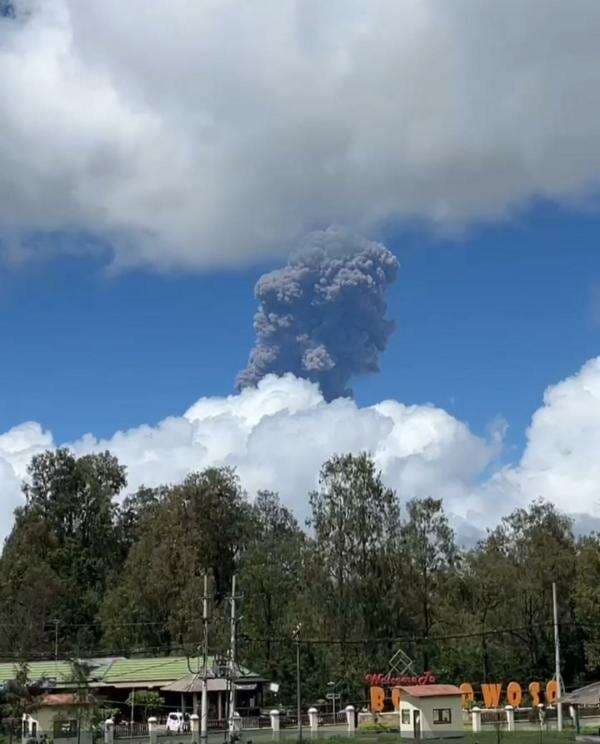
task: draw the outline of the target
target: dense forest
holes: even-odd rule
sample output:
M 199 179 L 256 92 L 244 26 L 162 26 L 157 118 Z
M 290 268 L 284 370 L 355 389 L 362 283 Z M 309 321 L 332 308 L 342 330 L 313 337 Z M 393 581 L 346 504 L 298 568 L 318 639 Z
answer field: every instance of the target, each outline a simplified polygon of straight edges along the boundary
M 21 507 L 0 558 L 0 658 L 7 660 L 88 657 L 112 654 L 195 654 L 202 635 L 203 572 L 210 576 L 210 652 L 224 653 L 228 645 L 228 595 L 235 573 L 241 595 L 238 646 L 242 663 L 281 683 L 281 699 L 292 699 L 295 687 L 295 631 L 299 632 L 305 696 L 322 697 L 330 680 L 357 691 L 365 673 L 387 672 L 389 657 L 401 646 L 421 671 L 432 670 L 439 680 L 451 682 L 549 679 L 553 670 L 552 581 L 558 586 L 564 682 L 568 688 L 600 674 L 600 536 L 574 537 L 570 520 L 545 501 L 535 502 L 510 514 L 473 549 L 459 550 L 440 501 L 434 497 L 407 502 L 385 486 L 368 454 L 334 456 L 323 465 L 317 490 L 307 495 L 312 517 L 302 526 L 272 492 L 248 496 L 234 471 L 220 467 L 189 475 L 181 484 L 139 489 L 126 497 L 126 471 L 110 453 L 79 457 L 62 448 L 33 457 Z

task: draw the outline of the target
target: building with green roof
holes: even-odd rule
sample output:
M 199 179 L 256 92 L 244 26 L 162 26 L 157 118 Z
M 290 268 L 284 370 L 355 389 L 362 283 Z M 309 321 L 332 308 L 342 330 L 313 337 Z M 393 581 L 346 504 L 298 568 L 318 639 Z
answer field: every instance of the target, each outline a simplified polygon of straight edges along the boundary
M 135 708 L 135 693 L 143 691 L 159 692 L 164 701 L 164 715 L 171 710 L 197 712 L 202 679 L 198 674 L 198 659 L 184 656 L 165 657 L 135 658 L 117 657 L 81 660 L 89 666 L 88 683 L 96 697 L 103 699 L 109 707 L 120 707 L 131 719 L 131 707 L 125 701 L 133 700 L 133 717 L 137 720 Z M 242 666 L 236 672 L 236 709 L 243 715 L 255 715 L 262 704 L 266 680 Z M 47 680 L 53 693 L 67 692 L 74 686 L 71 662 L 64 660 L 27 663 L 29 681 Z M 228 716 L 227 704 L 230 682 L 214 665 L 214 659 L 210 658 L 208 664 L 207 682 L 209 703 L 209 718 L 223 720 Z M 16 677 L 19 670 L 18 663 L 0 663 L 0 685 Z

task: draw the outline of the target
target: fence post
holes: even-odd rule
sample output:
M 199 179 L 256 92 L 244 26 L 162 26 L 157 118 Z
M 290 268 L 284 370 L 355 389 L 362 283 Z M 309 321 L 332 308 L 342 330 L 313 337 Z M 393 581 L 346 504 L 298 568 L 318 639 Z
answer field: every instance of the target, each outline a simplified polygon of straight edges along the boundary
M 580 734 L 580 728 L 578 712 L 578 708 L 574 705 L 570 705 L 569 711 L 572 719 L 576 734 Z
M 348 732 L 350 733 L 355 731 L 355 709 L 353 705 L 348 705 L 345 709 L 347 725 Z
M 318 729 L 318 710 L 312 706 L 308 711 L 309 724 L 311 732 L 312 733 L 316 734 Z
M 546 727 L 546 713 L 545 708 L 543 703 L 539 703 L 537 706 L 540 726 L 540 730 L 544 730 Z
M 157 744 L 157 721 L 156 717 L 150 717 L 148 720 L 148 727 L 150 744 Z
M 107 718 L 104 723 L 104 744 L 113 744 L 114 740 L 114 720 L 111 718 Z
M 515 714 L 514 707 L 510 704 L 505 706 L 507 726 L 507 731 L 511 732 L 515 731 Z
M 472 722 L 472 729 L 474 733 L 481 732 L 481 710 L 478 706 L 471 708 Z
M 280 729 L 280 714 L 279 710 L 273 709 L 270 713 L 271 726 L 274 736 L 278 736 Z
M 198 714 L 194 713 L 190 717 L 190 724 L 193 744 L 199 744 L 199 718 Z

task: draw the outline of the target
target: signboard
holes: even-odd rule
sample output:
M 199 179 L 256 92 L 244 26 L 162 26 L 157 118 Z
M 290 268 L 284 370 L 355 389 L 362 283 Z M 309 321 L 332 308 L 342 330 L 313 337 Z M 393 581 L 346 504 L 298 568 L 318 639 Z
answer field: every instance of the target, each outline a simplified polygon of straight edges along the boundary
M 418 676 L 413 675 L 411 676 L 394 676 L 379 674 L 367 674 L 364 678 L 364 682 L 371 686 L 389 687 L 398 686 L 409 686 L 435 684 L 437 680 L 431 671 L 429 670 Z
M 462 695 L 462 707 L 467 709 L 475 705 L 489 709 L 498 709 L 508 704 L 517 709 L 522 706 L 524 694 L 528 694 L 530 705 L 534 707 L 540 704 L 553 705 L 557 699 L 558 689 L 556 680 L 549 680 L 542 689 L 542 684 L 537 681 L 530 682 L 525 692 L 520 684 L 514 681 L 509 682 L 504 689 L 503 683 L 483 683 L 476 689 L 473 684 L 465 682 L 459 685 Z M 418 677 L 391 677 L 380 675 L 366 675 L 365 680 L 370 686 L 370 698 L 371 712 L 382 712 L 392 706 L 394 710 L 399 710 L 401 692 L 400 687 L 430 684 L 435 684 L 436 680 L 430 671 Z M 405 683 L 405 679 L 411 680 Z
M 524 692 L 522 686 L 514 680 L 507 684 L 505 691 L 502 683 L 485 683 L 480 685 L 480 698 L 485 708 L 498 708 L 504 705 L 510 705 L 517 709 L 522 704 Z M 530 681 L 526 691 L 529 696 L 532 707 L 542 704 L 552 704 L 556 701 L 558 693 L 558 686 L 556 680 L 549 680 L 543 689 L 539 681 Z M 467 708 L 476 702 L 475 688 L 471 683 L 463 682 L 460 686 L 462 697 L 463 708 Z

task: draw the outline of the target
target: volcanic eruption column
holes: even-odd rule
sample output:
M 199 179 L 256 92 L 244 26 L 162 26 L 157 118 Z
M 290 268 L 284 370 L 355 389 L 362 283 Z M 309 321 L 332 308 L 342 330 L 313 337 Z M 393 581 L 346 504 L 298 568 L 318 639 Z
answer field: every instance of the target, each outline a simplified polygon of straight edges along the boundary
M 378 371 L 379 354 L 384 350 L 395 324 L 385 318 L 386 308 L 385 295 L 388 287 L 396 278 L 399 264 L 393 254 L 381 244 L 336 227 L 309 234 L 302 248 L 291 256 L 286 266 L 263 275 L 256 284 L 255 294 L 260 306 L 254 318 L 256 342 L 250 354 L 248 365 L 237 377 L 237 389 L 256 385 L 264 375 L 289 373 L 318 383 L 326 400 L 353 395 L 348 385 L 351 376 Z

